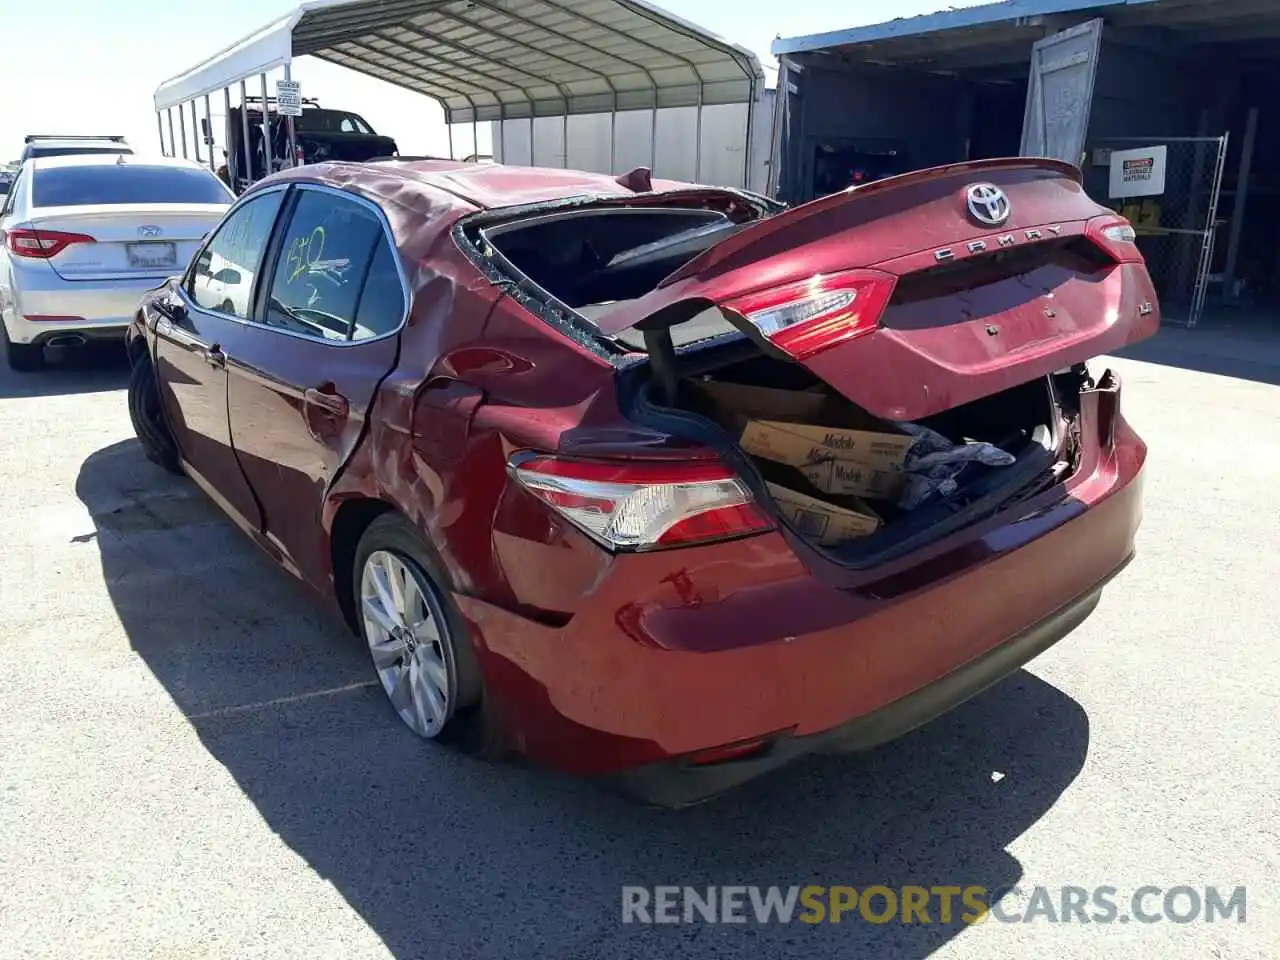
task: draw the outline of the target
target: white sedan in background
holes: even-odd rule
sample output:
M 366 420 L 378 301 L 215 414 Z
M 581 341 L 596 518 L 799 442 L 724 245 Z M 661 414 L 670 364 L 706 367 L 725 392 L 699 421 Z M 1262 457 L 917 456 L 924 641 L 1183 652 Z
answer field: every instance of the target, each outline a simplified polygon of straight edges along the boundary
M 183 270 L 206 233 L 218 223 L 235 197 L 211 171 L 192 161 L 124 155 L 75 155 L 32 159 L 24 163 L 0 211 L 0 327 L 8 362 L 14 370 L 35 370 L 43 364 L 45 346 L 79 346 L 92 339 L 122 339 L 142 293 Z

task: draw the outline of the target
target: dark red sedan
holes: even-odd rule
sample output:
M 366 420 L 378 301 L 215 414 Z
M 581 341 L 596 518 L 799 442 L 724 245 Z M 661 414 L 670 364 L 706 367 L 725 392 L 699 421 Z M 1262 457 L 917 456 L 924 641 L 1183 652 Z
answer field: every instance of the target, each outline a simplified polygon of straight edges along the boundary
M 1081 624 L 1133 552 L 1146 447 L 1121 416 L 1118 378 L 1085 363 L 1158 330 L 1156 297 L 1129 224 L 1087 197 L 1071 165 L 1018 158 L 970 163 L 892 177 L 788 210 L 745 192 L 624 176 L 431 161 L 310 165 L 263 180 L 233 207 L 183 275 L 146 296 L 130 332 L 130 411 L 146 454 L 191 478 L 281 566 L 316 590 L 362 635 L 394 709 L 416 734 L 493 754 L 514 750 L 573 774 L 607 776 L 652 803 L 693 803 L 806 753 L 863 749 L 911 730 L 1005 676 Z M 874 425 L 908 455 L 921 436 L 942 445 L 897 467 L 924 495 L 874 500 L 820 496 L 797 469 L 747 449 L 743 423 L 787 430 L 793 404 Z M 854 527 L 827 527 L 828 502 L 862 510 Z M 742 388 L 776 400 L 762 411 L 724 403 Z

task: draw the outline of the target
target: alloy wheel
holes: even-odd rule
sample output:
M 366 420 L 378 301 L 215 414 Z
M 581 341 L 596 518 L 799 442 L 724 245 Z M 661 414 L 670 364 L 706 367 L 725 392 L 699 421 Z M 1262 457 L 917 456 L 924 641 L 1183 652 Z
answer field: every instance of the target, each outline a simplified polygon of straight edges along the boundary
M 382 685 L 402 720 L 419 736 L 434 739 L 444 727 L 452 709 L 450 657 L 443 611 L 432 586 L 411 561 L 391 551 L 377 550 L 366 559 L 361 576 L 361 612 L 365 636 Z

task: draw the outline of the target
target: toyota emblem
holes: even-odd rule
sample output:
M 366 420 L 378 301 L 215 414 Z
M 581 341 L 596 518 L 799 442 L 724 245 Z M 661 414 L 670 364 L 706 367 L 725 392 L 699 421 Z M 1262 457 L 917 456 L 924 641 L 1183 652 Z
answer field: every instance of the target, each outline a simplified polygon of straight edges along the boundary
M 1010 217 L 1011 205 L 1006 195 L 1001 189 L 990 183 L 977 183 L 967 187 L 965 193 L 968 210 L 975 219 L 984 224 L 992 226 L 1000 226 Z

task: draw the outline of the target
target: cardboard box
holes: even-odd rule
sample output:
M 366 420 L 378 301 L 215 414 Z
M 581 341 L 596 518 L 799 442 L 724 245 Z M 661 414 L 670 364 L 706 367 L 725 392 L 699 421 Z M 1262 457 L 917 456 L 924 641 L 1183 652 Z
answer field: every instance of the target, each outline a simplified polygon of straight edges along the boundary
M 899 471 L 879 469 L 851 460 L 828 460 L 800 468 L 807 481 L 824 493 L 835 495 L 851 495 L 876 499 L 896 500 L 906 482 L 905 475 Z
M 800 467 L 835 459 L 853 461 L 874 468 L 888 471 L 901 470 L 913 440 L 909 435 L 881 430 L 867 430 L 808 423 L 798 423 L 774 420 L 752 419 L 746 422 L 739 436 L 739 444 L 745 452 L 792 466 Z
M 869 507 L 855 500 L 846 508 L 814 498 L 774 483 L 768 483 L 767 488 L 783 513 L 802 535 L 824 546 L 832 546 L 873 533 L 880 527 L 880 520 Z
M 713 381 L 695 384 L 704 402 L 712 408 L 709 412 L 721 423 L 737 432 L 739 445 L 746 453 L 799 468 L 829 460 L 855 461 L 880 471 L 900 471 L 914 438 L 898 431 L 893 425 L 877 419 L 841 399 L 832 399 L 823 392 L 782 390 Z

